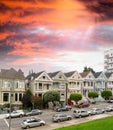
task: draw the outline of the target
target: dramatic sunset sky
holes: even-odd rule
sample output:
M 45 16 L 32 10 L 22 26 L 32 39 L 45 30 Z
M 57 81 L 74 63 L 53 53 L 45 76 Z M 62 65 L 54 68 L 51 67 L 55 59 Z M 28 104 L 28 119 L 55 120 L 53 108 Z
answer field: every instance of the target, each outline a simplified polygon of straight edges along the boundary
M 104 66 L 104 51 L 113 48 L 113 0 L 0 0 L 0 69 L 14 68 L 18 70 L 20 68 L 27 74 L 32 68 L 34 72 L 38 72 L 42 71 L 51 72 L 58 71 L 67 72 L 76 70 L 79 72 L 81 72 L 85 66 L 93 68 L 95 71 L 99 71 L 103 70 Z

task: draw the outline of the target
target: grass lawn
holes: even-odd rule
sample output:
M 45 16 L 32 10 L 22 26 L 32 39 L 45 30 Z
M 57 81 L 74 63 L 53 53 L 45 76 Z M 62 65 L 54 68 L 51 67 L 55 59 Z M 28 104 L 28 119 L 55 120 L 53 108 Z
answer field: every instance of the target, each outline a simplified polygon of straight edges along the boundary
M 106 118 L 96 120 L 81 124 L 74 125 L 70 126 L 57 129 L 54 130 L 113 130 L 113 117 L 108 117 Z

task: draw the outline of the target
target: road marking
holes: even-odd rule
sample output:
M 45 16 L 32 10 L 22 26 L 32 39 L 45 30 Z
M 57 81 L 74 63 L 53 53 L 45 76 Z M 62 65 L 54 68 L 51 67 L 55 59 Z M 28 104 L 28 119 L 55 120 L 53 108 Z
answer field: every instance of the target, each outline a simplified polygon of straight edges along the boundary
M 5 118 L 4 120 L 5 122 L 8 127 L 9 127 L 9 124 L 7 120 Z

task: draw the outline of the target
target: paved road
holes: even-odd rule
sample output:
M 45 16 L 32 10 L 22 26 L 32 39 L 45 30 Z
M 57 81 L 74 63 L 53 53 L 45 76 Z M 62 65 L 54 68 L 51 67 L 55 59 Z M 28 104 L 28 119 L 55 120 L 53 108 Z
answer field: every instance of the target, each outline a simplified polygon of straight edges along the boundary
M 77 119 L 73 118 L 72 120 L 58 123 L 53 123 L 51 120 L 52 115 L 55 113 L 56 113 L 56 112 L 49 110 L 45 110 L 43 114 L 38 116 L 39 117 L 42 119 L 44 119 L 46 121 L 46 125 L 41 127 L 31 128 L 31 130 L 52 130 L 56 128 L 67 126 L 75 124 L 82 123 L 88 121 L 90 121 L 96 119 L 102 118 L 104 117 L 113 115 L 113 112 L 106 113 L 98 115 L 91 116 L 79 119 Z M 24 118 L 27 118 L 25 117 L 21 118 L 15 118 L 11 119 L 11 126 L 12 128 L 10 130 L 21 130 L 20 124 Z M 2 119 L 0 115 L 0 130 L 9 130 L 8 126 L 8 120 L 6 119 Z M 103 108 L 107 106 L 108 104 L 109 106 L 108 102 L 107 104 L 105 103 L 103 104 L 98 104 L 90 106 L 91 107 L 98 107 Z M 67 113 L 71 113 L 69 114 L 73 115 L 73 110 L 72 110 L 68 112 L 64 112 Z M 84 108 L 87 109 L 89 108 Z

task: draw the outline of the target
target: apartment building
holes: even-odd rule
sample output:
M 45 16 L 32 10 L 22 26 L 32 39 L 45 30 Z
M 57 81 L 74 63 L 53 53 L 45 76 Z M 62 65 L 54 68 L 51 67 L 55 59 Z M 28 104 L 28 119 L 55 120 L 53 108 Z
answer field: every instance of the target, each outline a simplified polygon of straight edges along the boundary
M 113 49 L 111 49 L 104 52 L 104 71 L 107 72 L 113 72 Z
M 23 95 L 25 91 L 25 78 L 24 73 L 19 69 L 17 72 L 15 69 L 11 68 L 12 69 L 1 69 L 0 74 L 0 105 L 6 104 L 11 102 L 11 104 L 21 105 L 21 100 Z

